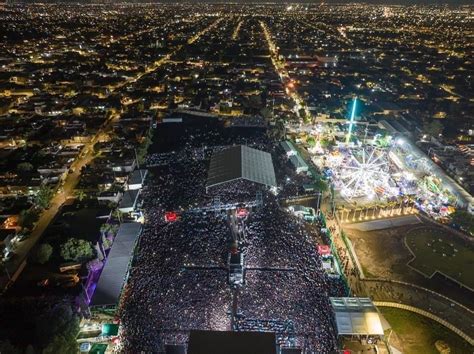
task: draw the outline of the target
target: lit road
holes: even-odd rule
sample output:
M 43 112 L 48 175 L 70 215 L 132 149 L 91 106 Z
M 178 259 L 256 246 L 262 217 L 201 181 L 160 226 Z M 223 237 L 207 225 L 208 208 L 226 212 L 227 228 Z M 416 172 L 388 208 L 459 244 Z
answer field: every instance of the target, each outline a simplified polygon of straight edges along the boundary
M 237 40 L 243 21 L 241 21 L 243 20 L 239 21 L 232 35 L 232 40 L 235 41 Z
M 269 49 L 272 62 L 273 65 L 278 74 L 285 85 L 285 89 L 287 94 L 294 102 L 296 106 L 296 112 L 297 116 L 301 118 L 300 115 L 300 109 L 304 109 L 306 117 L 311 117 L 311 114 L 303 100 L 295 88 L 295 83 L 291 79 L 285 67 L 285 62 L 280 59 L 278 53 L 278 48 L 273 41 L 271 34 L 266 24 L 262 21 L 259 22 L 263 30 L 266 41 Z

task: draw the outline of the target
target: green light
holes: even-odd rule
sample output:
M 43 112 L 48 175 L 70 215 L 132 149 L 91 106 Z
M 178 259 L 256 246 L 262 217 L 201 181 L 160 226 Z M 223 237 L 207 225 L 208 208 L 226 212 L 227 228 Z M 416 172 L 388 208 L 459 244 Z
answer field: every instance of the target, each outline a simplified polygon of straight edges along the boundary
M 355 118 L 356 106 L 357 99 L 358 98 L 354 97 L 350 120 L 349 130 L 346 139 L 346 144 L 349 143 L 352 133 Z

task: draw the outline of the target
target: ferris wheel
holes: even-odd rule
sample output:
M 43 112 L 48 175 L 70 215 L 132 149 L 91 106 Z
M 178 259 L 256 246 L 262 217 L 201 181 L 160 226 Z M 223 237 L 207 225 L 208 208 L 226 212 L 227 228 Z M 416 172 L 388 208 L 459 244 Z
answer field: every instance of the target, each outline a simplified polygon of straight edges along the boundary
M 362 148 L 360 149 L 352 149 L 348 158 L 343 162 L 340 170 L 341 190 L 341 195 L 346 198 L 351 199 L 359 197 L 374 197 L 377 192 L 383 193 L 388 183 L 389 178 L 387 158 L 385 150 L 375 148 L 369 149 Z

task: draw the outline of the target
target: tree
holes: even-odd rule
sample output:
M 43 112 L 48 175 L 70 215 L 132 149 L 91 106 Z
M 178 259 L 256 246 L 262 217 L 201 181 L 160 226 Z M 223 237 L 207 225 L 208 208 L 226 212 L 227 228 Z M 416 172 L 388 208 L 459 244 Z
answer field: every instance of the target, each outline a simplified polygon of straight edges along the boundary
M 27 162 L 22 162 L 17 165 L 17 170 L 21 172 L 28 172 L 32 171 L 34 167 L 31 163 Z
M 4 340 L 0 341 L 0 353 L 5 354 L 19 354 L 23 352 L 18 348 L 13 345 L 9 340 Z
M 67 353 L 73 353 L 77 352 L 77 342 L 74 340 L 69 339 L 61 335 L 56 335 L 58 336 L 53 337 L 52 341 L 43 349 L 42 354 L 46 354 Z
M 106 236 L 115 235 L 118 230 L 119 226 L 120 225 L 108 223 L 105 223 L 101 225 L 100 230 L 103 235 L 108 235 Z
M 299 111 L 299 116 L 304 119 L 306 118 L 306 110 L 304 108 L 300 108 Z
M 80 239 L 70 238 L 64 243 L 60 246 L 60 253 L 62 258 L 67 261 L 82 262 L 90 260 L 95 257 L 95 251 L 91 243 L 85 240 Z
M 38 340 L 44 348 L 42 353 L 76 353 L 77 349 L 77 343 L 75 339 L 79 329 L 79 321 L 78 317 L 73 311 L 69 304 L 60 304 L 53 307 L 45 313 L 40 316 L 36 319 L 36 336 Z
M 315 189 L 320 190 L 318 191 L 324 192 L 328 190 L 328 186 L 327 182 L 326 182 L 322 179 L 316 179 L 314 183 Z
M 20 226 L 25 229 L 31 229 L 36 221 L 38 220 L 39 214 L 36 210 L 32 209 L 28 209 L 26 210 L 22 210 L 19 215 L 19 221 L 18 221 Z
M 472 235 L 474 235 L 474 215 L 473 215 L 466 211 L 460 210 L 458 210 L 452 214 L 451 213 L 452 222 L 457 225 L 458 225 L 464 230 Z
M 316 141 L 314 137 L 310 137 L 307 139 L 307 143 L 310 147 L 314 147 L 316 145 Z
M 53 252 L 53 249 L 51 245 L 47 243 L 44 243 L 39 246 L 34 252 L 32 257 L 34 262 L 41 264 L 44 264 L 48 262 Z
M 53 190 L 49 187 L 45 185 L 42 185 L 39 191 L 35 197 L 35 202 L 36 206 L 42 209 L 44 209 L 48 208 L 51 200 L 53 196 Z
M 145 108 L 144 102 L 142 101 L 141 101 L 137 104 L 137 108 L 136 106 L 138 112 L 143 112 Z
M 269 120 L 273 117 L 273 113 L 272 110 L 267 107 L 265 107 L 260 110 L 260 113 L 264 119 Z
M 429 123 L 425 123 L 423 127 L 424 132 L 432 136 L 438 136 L 443 130 L 443 126 L 438 120 L 434 120 Z
M 389 136 L 383 135 L 376 140 L 376 144 L 380 146 L 381 147 L 388 147 L 390 144 L 390 140 Z
M 85 190 L 80 189 L 76 189 L 75 191 L 75 195 L 76 197 L 79 201 L 83 201 L 85 199 L 86 195 L 87 194 L 83 191 Z
M 114 209 L 112 212 L 112 217 L 116 218 L 121 224 L 123 217 L 123 216 L 122 212 L 118 209 Z
M 113 239 L 109 238 L 105 238 L 103 241 L 103 246 L 105 250 L 109 249 L 109 247 L 110 249 L 113 243 Z
M 153 130 L 150 128 L 148 131 L 147 135 L 144 137 L 143 141 L 139 146 L 136 151 L 137 159 L 139 164 L 140 164 L 144 163 L 148 150 L 149 147 L 152 143 L 153 134 Z
M 334 139 L 322 138 L 320 141 L 321 147 L 326 149 L 329 148 L 333 147 L 337 144 L 336 143 Z

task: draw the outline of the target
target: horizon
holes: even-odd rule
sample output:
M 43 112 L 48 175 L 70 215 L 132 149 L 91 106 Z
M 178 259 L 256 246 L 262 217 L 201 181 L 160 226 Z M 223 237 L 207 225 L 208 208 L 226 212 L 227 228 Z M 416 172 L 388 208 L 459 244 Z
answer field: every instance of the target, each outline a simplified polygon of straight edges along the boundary
M 271 2 L 265 1 L 260 2 L 253 0 L 243 0 L 239 2 L 233 1 L 225 1 L 219 0 L 215 1 L 209 0 L 204 1 L 192 0 L 181 1 L 179 2 L 158 0 L 160 1 L 133 1 L 135 0 L 114 2 L 106 1 L 86 1 L 80 2 L 76 0 L 69 1 L 65 0 L 38 1 L 32 0 L 13 0 L 9 1 L 0 2 L 0 5 L 28 5 L 32 4 L 39 5 L 63 4 L 72 5 L 122 5 L 133 4 L 137 5 L 141 4 L 146 5 L 162 4 L 169 5 L 201 4 L 224 5 L 239 5 L 243 4 L 248 5 L 272 5 L 281 6 L 295 4 L 315 7 L 328 6 L 348 6 L 352 5 L 357 6 L 363 5 L 390 6 L 433 6 L 437 7 L 448 6 L 463 7 L 474 8 L 474 4 L 472 2 L 461 0 L 438 1 L 434 0 L 420 0 L 414 2 L 410 0 L 402 0 L 384 3 L 384 0 L 362 1 L 359 2 L 351 0 L 346 2 L 338 0 L 337 2 L 325 1 L 320 2 L 292 1 L 275 1 Z M 296 8 L 293 12 L 298 12 Z

